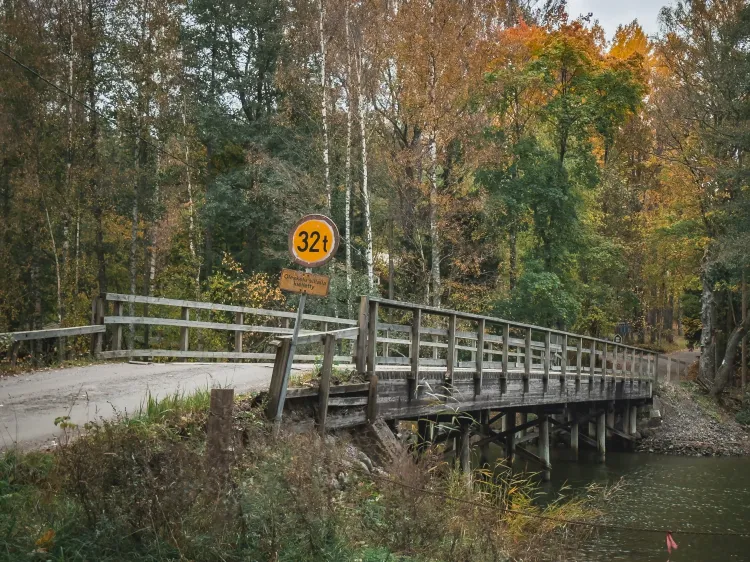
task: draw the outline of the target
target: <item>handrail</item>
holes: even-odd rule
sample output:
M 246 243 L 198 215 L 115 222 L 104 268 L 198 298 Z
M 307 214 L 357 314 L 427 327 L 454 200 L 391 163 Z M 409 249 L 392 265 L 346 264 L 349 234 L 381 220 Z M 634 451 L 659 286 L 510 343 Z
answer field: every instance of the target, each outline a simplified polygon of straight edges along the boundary
M 413 310 L 418 309 L 429 314 L 444 316 L 449 317 L 455 315 L 458 319 L 479 321 L 482 320 L 491 322 L 494 324 L 506 324 L 514 328 L 529 329 L 540 331 L 548 332 L 559 335 L 582 339 L 589 341 L 594 341 L 609 345 L 616 345 L 620 347 L 642 352 L 653 354 L 658 354 L 658 352 L 621 343 L 617 343 L 613 341 L 551 328 L 512 321 L 496 317 L 475 314 L 411 303 L 370 296 L 368 298 L 370 302 L 374 302 L 392 308 L 397 308 L 405 310 Z
M 114 293 L 106 293 L 105 300 L 113 302 L 121 302 L 169 306 L 216 311 L 238 312 L 258 316 L 271 316 L 285 318 L 296 318 L 296 312 L 281 311 L 215 303 L 164 298 L 160 297 L 151 297 L 136 295 L 129 295 Z M 305 314 L 303 320 L 316 321 L 341 324 L 353 326 L 357 324 L 356 320 L 342 318 Z
M 0 337 L 4 337 L 11 336 L 15 342 L 54 338 L 66 337 L 80 335 L 86 335 L 105 332 L 106 327 L 102 325 L 90 325 L 88 326 L 82 326 L 63 328 L 58 328 L 16 332 L 0 333 Z

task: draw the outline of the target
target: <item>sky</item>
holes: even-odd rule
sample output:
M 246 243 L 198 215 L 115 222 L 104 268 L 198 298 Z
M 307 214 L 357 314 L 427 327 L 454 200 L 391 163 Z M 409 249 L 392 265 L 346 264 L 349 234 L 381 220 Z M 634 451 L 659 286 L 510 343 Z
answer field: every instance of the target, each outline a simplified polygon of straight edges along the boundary
M 646 35 L 654 35 L 659 31 L 658 16 L 662 7 L 672 3 L 668 0 L 568 0 L 568 12 L 572 19 L 582 14 L 593 13 L 594 19 L 598 19 L 600 24 L 607 34 L 607 38 L 611 40 L 618 25 L 625 24 L 637 18 Z

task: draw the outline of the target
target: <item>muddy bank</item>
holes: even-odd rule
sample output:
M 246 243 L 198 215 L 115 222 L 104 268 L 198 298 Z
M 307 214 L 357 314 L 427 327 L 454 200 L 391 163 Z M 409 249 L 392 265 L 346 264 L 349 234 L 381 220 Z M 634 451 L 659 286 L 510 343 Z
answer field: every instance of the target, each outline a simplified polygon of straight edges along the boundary
M 750 454 L 750 433 L 736 422 L 731 414 L 723 410 L 693 383 L 684 382 L 679 384 L 664 384 L 655 390 L 654 410 L 658 410 L 662 418 L 654 417 L 639 420 L 639 432 L 642 438 L 638 442 L 636 449 L 644 452 L 692 456 L 738 456 Z

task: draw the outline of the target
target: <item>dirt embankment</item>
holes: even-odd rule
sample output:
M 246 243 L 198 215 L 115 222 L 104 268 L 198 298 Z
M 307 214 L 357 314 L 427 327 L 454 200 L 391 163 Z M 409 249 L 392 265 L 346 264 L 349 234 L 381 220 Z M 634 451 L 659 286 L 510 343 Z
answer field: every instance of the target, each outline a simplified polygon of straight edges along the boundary
M 694 383 L 685 382 L 678 384 L 663 384 L 655 392 L 655 407 L 659 408 L 661 421 L 652 417 L 639 431 L 643 438 L 638 442 L 637 450 L 648 452 L 693 456 L 737 456 L 750 454 L 750 432 L 737 423 L 731 414 L 721 409 L 717 403 L 707 396 Z

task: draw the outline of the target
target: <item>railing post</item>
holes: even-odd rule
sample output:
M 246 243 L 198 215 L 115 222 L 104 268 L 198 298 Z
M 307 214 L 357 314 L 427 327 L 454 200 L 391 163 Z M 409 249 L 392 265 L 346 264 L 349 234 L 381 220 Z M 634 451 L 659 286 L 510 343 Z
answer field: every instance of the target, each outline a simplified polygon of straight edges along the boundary
M 613 353 L 614 351 L 613 366 L 613 375 L 614 375 L 616 379 L 620 372 L 620 369 L 618 368 L 619 356 L 619 346 L 616 344 L 614 344 Z
M 410 355 L 411 371 L 410 378 L 416 381 L 418 380 L 419 372 L 420 342 L 421 320 L 421 309 L 415 308 L 413 311 L 413 316 L 411 330 L 411 344 Z
M 455 314 L 450 314 L 448 321 L 448 345 L 446 359 L 446 379 L 451 380 L 453 379 L 456 357 L 456 328 L 457 318 Z
M 527 328 L 525 336 L 525 345 L 524 368 L 524 392 L 526 392 L 528 388 L 532 365 L 532 333 L 531 328 Z
M 368 376 L 374 375 L 376 370 L 377 348 L 378 303 L 375 301 L 369 301 L 367 335 L 367 372 Z
M 104 325 L 104 309 L 105 303 L 103 294 L 94 298 L 92 302 L 92 325 Z M 98 356 L 102 351 L 104 333 L 94 333 L 91 337 L 91 351 L 93 355 Z
M 596 356 L 596 342 L 592 339 L 590 342 L 590 355 L 589 368 L 590 366 L 589 373 L 592 380 L 595 374 Z
M 234 351 L 237 353 L 243 353 L 243 330 L 236 330 L 234 333 Z M 235 312 L 235 325 L 244 325 L 244 312 Z M 242 359 L 237 358 L 238 363 Z
M 483 373 L 484 351 L 484 341 L 486 324 L 485 319 L 481 318 L 478 322 L 477 352 L 476 357 L 476 369 L 474 377 L 475 389 L 475 395 L 481 394 L 481 389 Z
M 371 374 L 369 381 L 368 399 L 367 408 L 367 420 L 369 424 L 373 424 L 377 420 L 378 410 L 377 398 L 378 396 L 378 376 L 375 374 Z
M 602 379 L 606 378 L 607 372 L 608 350 L 608 345 L 606 341 L 603 343 L 602 364 Z
M 326 334 L 324 337 L 324 353 L 318 397 L 318 430 L 321 435 L 325 435 L 325 430 L 330 389 L 330 384 L 332 372 L 336 341 L 334 334 Z
M 551 333 L 548 329 L 545 333 L 544 348 L 543 371 L 543 391 L 546 392 L 548 388 L 550 368 L 551 364 Z
M 368 324 L 369 302 L 369 297 L 363 296 L 360 301 L 359 318 L 358 316 L 359 333 L 357 341 L 356 360 L 356 369 L 359 374 L 364 375 L 366 371 L 366 356 L 367 346 Z
M 275 419 L 277 414 L 278 406 L 281 396 L 281 387 L 283 383 L 288 356 L 291 348 L 291 338 L 285 338 L 277 348 L 271 380 L 269 387 L 269 399 L 267 409 L 267 416 L 271 419 Z
M 582 363 L 583 341 L 582 337 L 578 339 L 576 353 L 576 374 L 575 378 L 576 384 L 576 391 L 580 390 L 580 385 L 582 370 Z
M 507 379 L 508 375 L 509 352 L 510 340 L 510 327 L 507 323 L 503 325 L 503 336 L 502 369 L 502 376 Z
M 112 345 L 112 350 L 118 351 L 122 349 L 123 325 L 118 323 L 114 325 L 114 331 Z M 121 317 L 123 310 L 123 303 L 120 301 L 115 301 L 113 304 L 113 316 Z
M 184 326 L 180 328 L 180 351 L 188 351 L 189 345 L 189 327 Z M 181 319 L 187 321 L 189 320 L 190 314 L 190 309 L 187 307 L 181 307 Z
M 567 379 L 568 355 L 568 338 L 567 334 L 562 334 L 561 351 L 561 369 L 560 373 L 561 387 L 564 390 L 567 385 L 566 383 Z

